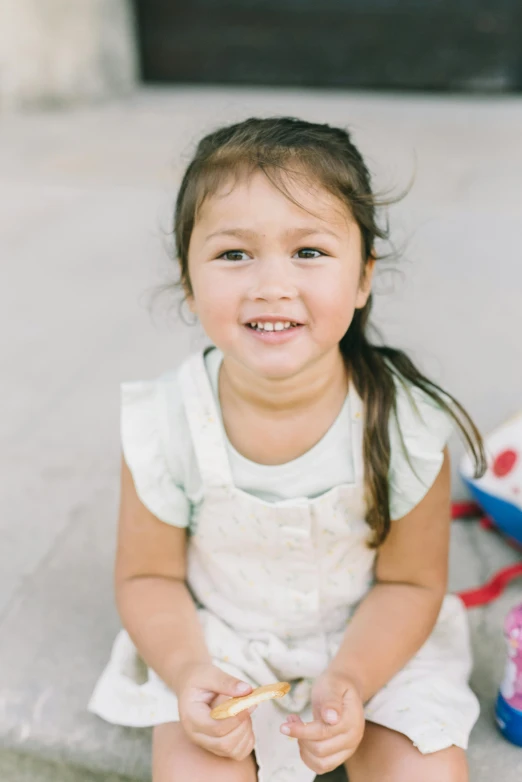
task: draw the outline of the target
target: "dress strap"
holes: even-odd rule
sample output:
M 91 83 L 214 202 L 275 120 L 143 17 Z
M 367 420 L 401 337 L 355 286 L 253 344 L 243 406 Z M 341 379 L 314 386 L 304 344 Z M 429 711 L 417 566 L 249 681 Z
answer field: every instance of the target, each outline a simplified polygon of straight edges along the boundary
M 217 406 L 205 365 L 204 351 L 200 351 L 187 359 L 180 369 L 180 381 L 184 403 L 197 461 L 204 487 L 231 487 L 233 482 L 226 446 L 226 435 Z

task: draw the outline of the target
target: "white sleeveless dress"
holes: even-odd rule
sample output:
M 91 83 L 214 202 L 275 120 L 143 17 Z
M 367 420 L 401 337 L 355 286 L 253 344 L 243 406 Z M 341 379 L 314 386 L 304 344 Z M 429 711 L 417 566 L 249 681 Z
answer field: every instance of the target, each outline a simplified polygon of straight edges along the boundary
M 257 686 L 280 680 L 291 681 L 292 689 L 284 699 L 263 704 L 252 714 L 259 782 L 312 782 L 316 775 L 301 761 L 297 742 L 279 733 L 286 712 L 297 712 L 305 722 L 311 720 L 310 694 L 313 680 L 325 670 L 338 648 L 351 615 L 373 585 L 375 553 L 365 545 L 370 530 L 364 520 L 362 445 L 363 429 L 362 404 L 352 385 L 348 395 L 354 481 L 336 486 L 317 497 L 267 502 L 234 486 L 223 427 L 202 354 L 186 360 L 179 374 L 185 409 L 203 489 L 201 500 L 193 507 L 188 548 L 188 583 L 198 604 L 198 613 L 212 658 L 218 667 Z M 447 595 L 432 635 L 418 653 L 365 707 L 366 719 L 407 735 L 423 754 L 456 745 L 464 749 L 479 712 L 478 700 L 467 685 L 472 664 L 466 612 L 457 596 Z M 134 726 L 150 726 L 180 720 L 176 696 L 141 660 L 127 633 L 123 629 L 116 639 L 109 662 L 97 684 L 88 709 L 111 723 Z

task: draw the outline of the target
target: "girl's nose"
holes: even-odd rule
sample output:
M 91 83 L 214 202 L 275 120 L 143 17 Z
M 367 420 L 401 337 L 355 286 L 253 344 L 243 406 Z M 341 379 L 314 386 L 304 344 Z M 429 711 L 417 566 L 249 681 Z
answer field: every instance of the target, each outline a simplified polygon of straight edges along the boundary
M 293 299 L 297 297 L 298 293 L 295 277 L 295 271 L 290 261 L 284 258 L 274 256 L 258 262 L 256 265 L 254 281 L 249 292 L 251 298 L 256 300 L 273 301 L 284 299 Z

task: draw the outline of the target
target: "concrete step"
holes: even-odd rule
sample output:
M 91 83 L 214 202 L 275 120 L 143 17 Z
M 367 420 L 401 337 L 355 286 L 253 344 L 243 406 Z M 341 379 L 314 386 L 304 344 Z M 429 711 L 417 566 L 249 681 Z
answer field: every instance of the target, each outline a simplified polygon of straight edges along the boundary
M 132 782 L 131 777 L 124 777 L 116 774 L 94 773 L 84 768 L 78 768 L 66 763 L 55 763 L 39 758 L 5 750 L 0 752 L 0 777 L 3 782 Z
M 93 495 L 91 504 L 76 511 L 50 556 L 40 565 L 11 604 L 0 625 L 1 642 L 0 651 L 0 778 L 9 782 L 48 782 L 106 781 L 150 780 L 151 730 L 111 726 L 86 711 L 86 705 L 95 682 L 106 661 L 119 624 L 113 603 L 111 577 L 114 546 L 115 497 L 112 488 Z M 522 597 L 522 588 L 514 584 L 494 605 L 470 612 L 476 660 L 472 683 L 482 702 L 483 713 L 471 739 L 470 758 L 473 782 L 490 782 L 493 777 L 507 782 L 519 782 L 522 752 L 504 741 L 496 731 L 491 713 L 505 658 L 502 621 L 509 607 Z M 459 589 L 478 583 L 497 567 L 517 559 L 517 554 L 494 535 L 481 531 L 474 522 L 457 522 L 453 528 L 451 567 L 453 589 Z
M 2 641 L 0 652 L 0 689 L 3 707 L 0 712 L 0 745 L 5 752 L 56 764 L 59 770 L 88 769 L 94 778 L 113 774 L 137 780 L 148 779 L 150 763 L 150 732 L 110 726 L 86 711 L 86 705 L 98 674 L 106 662 L 111 643 L 119 625 L 112 598 L 111 561 L 113 555 L 115 510 L 114 497 L 109 490 L 93 497 L 92 504 L 73 513 L 68 526 L 50 554 L 26 581 L 0 625 Z

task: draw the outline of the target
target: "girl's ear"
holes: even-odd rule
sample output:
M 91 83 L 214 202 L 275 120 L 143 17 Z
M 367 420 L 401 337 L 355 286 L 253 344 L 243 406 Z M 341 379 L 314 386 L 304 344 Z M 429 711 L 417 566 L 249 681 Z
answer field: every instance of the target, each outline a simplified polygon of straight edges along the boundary
M 366 304 L 370 295 L 371 291 L 373 277 L 376 260 L 374 256 L 372 256 L 366 261 L 360 283 L 358 292 L 357 294 L 355 308 L 358 309 L 362 309 Z

